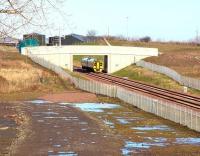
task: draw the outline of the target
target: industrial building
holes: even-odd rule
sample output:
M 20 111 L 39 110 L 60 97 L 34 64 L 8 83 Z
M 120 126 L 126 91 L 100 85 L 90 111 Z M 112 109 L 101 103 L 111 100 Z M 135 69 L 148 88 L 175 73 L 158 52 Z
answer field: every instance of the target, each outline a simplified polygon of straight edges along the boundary
M 45 35 L 40 34 L 36 33 L 30 33 L 32 34 L 27 34 L 23 35 L 23 40 L 30 39 L 36 39 L 39 43 L 40 46 L 42 46 L 46 45 L 46 39 Z
M 92 40 L 88 37 L 76 34 L 69 34 L 71 35 L 66 35 L 66 36 L 59 38 L 61 37 L 57 36 L 49 37 L 49 44 L 50 46 L 54 46 L 59 45 L 60 39 L 61 41 L 61 45 L 73 45 L 83 43 L 87 43 L 91 41 Z
M 19 44 L 19 39 L 14 38 L 10 37 L 3 37 L 5 38 L 0 38 L 0 45 L 11 46 L 17 46 L 18 42 Z

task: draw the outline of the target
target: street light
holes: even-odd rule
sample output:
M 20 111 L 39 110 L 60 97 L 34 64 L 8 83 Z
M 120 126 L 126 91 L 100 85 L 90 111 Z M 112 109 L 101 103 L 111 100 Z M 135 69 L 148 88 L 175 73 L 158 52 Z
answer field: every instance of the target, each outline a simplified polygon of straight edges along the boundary
M 128 28 L 129 21 L 129 17 L 127 15 L 126 19 L 126 23 L 127 35 L 127 41 L 129 38 L 129 26 Z

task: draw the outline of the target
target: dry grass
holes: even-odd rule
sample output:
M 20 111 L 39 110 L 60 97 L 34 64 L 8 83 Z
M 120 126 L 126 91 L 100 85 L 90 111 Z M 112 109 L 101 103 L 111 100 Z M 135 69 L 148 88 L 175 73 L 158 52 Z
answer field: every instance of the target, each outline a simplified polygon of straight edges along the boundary
M 135 42 L 119 40 L 112 40 L 114 39 L 108 41 L 112 44 L 110 45 L 127 46 L 136 46 L 141 47 L 158 48 L 160 53 L 161 53 L 158 57 L 154 57 L 146 58 L 145 60 L 159 65 L 166 66 L 177 71 L 179 73 L 183 75 L 196 78 L 200 78 L 200 46 L 196 45 L 179 43 L 169 43 L 151 42 L 147 43 L 143 42 Z
M 61 91 L 73 89 L 73 88 L 69 83 L 68 81 L 65 81 L 61 79 L 54 73 L 34 63 L 29 59 L 24 56 L 22 56 L 18 53 L 10 51 L 6 52 L 0 49 L 0 98 L 5 97 L 12 99 L 12 97 L 6 95 L 13 95 L 17 98 L 17 92 L 21 96 L 23 95 L 20 93 L 31 93 L 35 95 L 39 93 L 60 92 Z
M 15 47 L 7 46 L 1 46 L 0 44 L 0 50 L 3 52 L 18 52 L 16 48 Z

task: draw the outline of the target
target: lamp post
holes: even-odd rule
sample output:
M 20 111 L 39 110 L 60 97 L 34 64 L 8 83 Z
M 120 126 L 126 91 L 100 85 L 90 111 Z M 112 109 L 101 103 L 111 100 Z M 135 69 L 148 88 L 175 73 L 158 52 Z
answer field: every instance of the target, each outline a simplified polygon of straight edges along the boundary
M 128 28 L 129 21 L 129 17 L 127 15 L 126 20 L 126 27 L 127 33 L 126 31 L 127 35 L 127 40 L 129 40 L 129 26 Z

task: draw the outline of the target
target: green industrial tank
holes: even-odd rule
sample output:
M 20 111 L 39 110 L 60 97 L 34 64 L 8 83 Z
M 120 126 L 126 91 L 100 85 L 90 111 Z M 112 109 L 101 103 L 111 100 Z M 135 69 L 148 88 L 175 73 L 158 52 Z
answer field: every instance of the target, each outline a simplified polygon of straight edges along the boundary
M 37 39 L 27 39 L 20 41 L 18 47 L 19 49 L 20 54 L 22 49 L 24 47 L 30 47 L 39 46 L 39 43 Z

